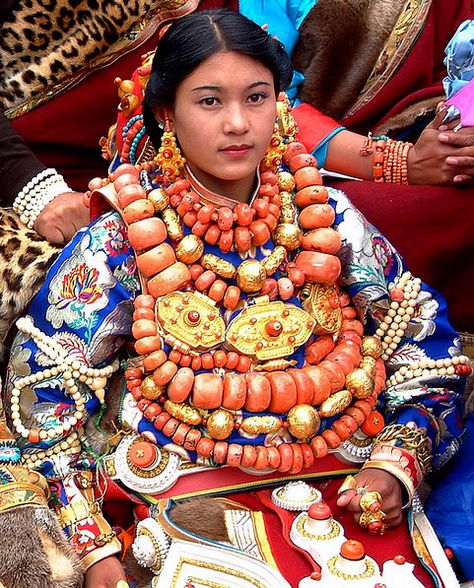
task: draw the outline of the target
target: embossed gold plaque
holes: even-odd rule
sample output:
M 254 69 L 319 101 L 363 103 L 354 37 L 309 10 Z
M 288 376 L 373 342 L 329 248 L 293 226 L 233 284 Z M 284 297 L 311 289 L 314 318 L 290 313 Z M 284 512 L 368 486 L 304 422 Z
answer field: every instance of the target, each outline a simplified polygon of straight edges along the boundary
M 304 310 L 295 306 L 278 301 L 269 302 L 267 297 L 263 297 L 254 304 L 247 306 L 228 326 L 226 338 L 226 343 L 241 353 L 255 357 L 261 361 L 282 358 L 294 353 L 295 349 L 304 344 L 312 334 L 314 323 L 313 318 Z
M 178 291 L 159 298 L 156 305 L 156 316 L 161 328 L 166 334 L 170 334 L 181 342 L 187 344 L 191 349 L 208 350 L 225 340 L 225 324 L 219 313 L 218 309 L 212 300 L 203 294 L 183 292 Z

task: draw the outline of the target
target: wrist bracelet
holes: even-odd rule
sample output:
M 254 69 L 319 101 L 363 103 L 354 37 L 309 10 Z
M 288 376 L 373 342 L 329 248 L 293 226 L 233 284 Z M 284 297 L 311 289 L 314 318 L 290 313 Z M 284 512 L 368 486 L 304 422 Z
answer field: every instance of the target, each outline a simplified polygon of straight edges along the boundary
M 71 189 L 65 181 L 62 175 L 57 172 L 54 168 L 46 168 L 33 177 L 20 191 L 13 202 L 13 210 L 20 216 L 20 220 L 29 228 L 33 230 L 35 221 L 45 207 L 60 194 L 71 191 Z

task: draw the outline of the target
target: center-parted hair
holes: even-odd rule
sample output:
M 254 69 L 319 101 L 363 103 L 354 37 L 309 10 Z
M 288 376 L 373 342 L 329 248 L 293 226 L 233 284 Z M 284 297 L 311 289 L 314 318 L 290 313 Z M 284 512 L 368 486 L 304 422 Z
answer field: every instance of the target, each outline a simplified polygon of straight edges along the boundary
M 177 89 L 180 83 L 207 59 L 217 53 L 234 51 L 252 58 L 264 65 L 272 73 L 276 93 L 287 88 L 291 79 L 291 66 L 289 58 L 282 43 L 272 37 L 256 24 L 237 12 L 223 9 L 219 10 L 199 11 L 178 19 L 172 23 L 159 42 L 152 65 L 152 72 L 147 85 L 143 105 L 144 124 L 153 143 L 157 148 L 162 133 L 155 119 L 153 110 L 160 107 L 173 107 Z

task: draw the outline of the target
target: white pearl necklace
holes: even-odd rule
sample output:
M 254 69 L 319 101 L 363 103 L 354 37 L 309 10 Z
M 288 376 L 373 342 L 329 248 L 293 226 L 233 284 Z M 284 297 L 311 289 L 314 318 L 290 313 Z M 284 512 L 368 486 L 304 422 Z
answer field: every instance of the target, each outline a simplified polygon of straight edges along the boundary
M 82 428 L 78 431 L 73 431 L 69 436 L 48 449 L 36 451 L 30 454 L 23 454 L 21 464 L 30 469 L 37 469 L 45 462 L 50 460 L 59 454 L 68 455 L 73 455 L 81 453 L 82 445 L 80 439 Z
M 420 377 L 451 376 L 456 374 L 456 366 L 461 365 L 471 365 L 470 358 L 464 355 L 459 355 L 451 358 L 433 359 L 428 359 L 410 362 L 407 366 L 402 366 L 388 379 L 386 383 L 388 387 L 403 383 L 405 381 Z
M 403 337 L 416 307 L 419 293 L 421 289 L 421 280 L 418 278 L 413 278 L 410 272 L 405 272 L 399 279 L 394 288 L 402 291 L 404 297 L 399 301 L 392 299 L 387 314 L 375 333 L 381 340 L 384 351 L 380 358 L 386 362 L 397 348 Z
M 35 327 L 31 317 L 19 318 L 16 324 L 19 330 L 32 338 L 38 348 L 56 365 L 52 367 L 18 379 L 15 383 L 11 395 L 11 407 L 12 423 L 17 433 L 32 442 L 51 440 L 62 436 L 78 426 L 82 421 L 86 413 L 85 405 L 86 397 L 82 394 L 77 382 L 83 383 L 93 390 L 101 402 L 103 402 L 107 380 L 119 367 L 119 360 L 115 360 L 108 366 L 101 368 L 93 368 L 75 358 L 68 357 L 67 352 L 59 343 Z M 50 378 L 62 376 L 66 388 L 66 392 L 74 402 L 72 415 L 61 426 L 38 429 L 27 429 L 22 422 L 20 412 L 20 396 L 23 388 Z

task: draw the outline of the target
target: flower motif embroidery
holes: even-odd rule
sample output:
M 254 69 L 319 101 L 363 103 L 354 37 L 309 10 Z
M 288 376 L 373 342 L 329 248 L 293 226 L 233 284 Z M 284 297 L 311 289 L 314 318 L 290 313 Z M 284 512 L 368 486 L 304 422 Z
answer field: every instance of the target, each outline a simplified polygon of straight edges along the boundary
M 84 262 L 77 266 L 73 267 L 71 271 L 63 276 L 62 282 L 60 286 L 59 295 L 59 299 L 57 304 L 58 308 L 65 308 L 71 303 L 76 301 L 82 304 L 91 304 L 101 297 L 102 293 L 98 286 L 99 273 L 97 269 L 88 267 Z
M 122 253 L 126 253 L 130 248 L 126 236 L 125 227 L 114 220 L 110 220 L 104 223 L 104 228 L 108 239 L 105 242 L 105 248 L 108 254 L 112 256 L 116 256 Z

